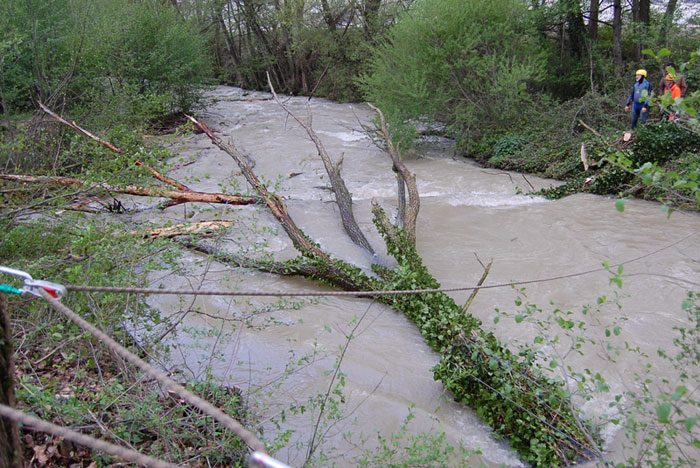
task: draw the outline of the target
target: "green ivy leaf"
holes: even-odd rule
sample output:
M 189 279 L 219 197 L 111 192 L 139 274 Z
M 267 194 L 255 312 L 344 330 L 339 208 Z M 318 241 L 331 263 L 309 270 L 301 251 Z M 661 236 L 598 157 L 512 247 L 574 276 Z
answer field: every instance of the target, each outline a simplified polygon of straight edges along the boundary
M 524 315 L 520 314 L 517 314 L 514 318 L 516 323 L 521 323 L 524 319 Z
M 695 425 L 698 419 L 698 415 L 693 417 L 687 418 L 684 423 L 685 427 L 688 432 L 690 432 Z
M 664 423 L 668 423 L 670 422 L 668 418 L 669 418 L 671 410 L 672 407 L 670 403 L 662 403 L 657 409 L 657 415 L 659 422 Z
M 675 390 L 675 392 L 671 397 L 671 399 L 675 401 L 679 399 L 687 393 L 687 389 L 686 387 L 681 385 L 682 386 L 678 386 Z

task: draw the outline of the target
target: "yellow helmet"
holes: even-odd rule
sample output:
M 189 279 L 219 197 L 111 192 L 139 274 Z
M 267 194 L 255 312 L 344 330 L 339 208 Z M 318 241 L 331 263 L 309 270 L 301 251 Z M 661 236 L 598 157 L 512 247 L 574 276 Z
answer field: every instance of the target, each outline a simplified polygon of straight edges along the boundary
M 635 73 L 635 75 L 641 75 L 645 77 L 647 76 L 647 71 L 644 69 L 638 69 Z

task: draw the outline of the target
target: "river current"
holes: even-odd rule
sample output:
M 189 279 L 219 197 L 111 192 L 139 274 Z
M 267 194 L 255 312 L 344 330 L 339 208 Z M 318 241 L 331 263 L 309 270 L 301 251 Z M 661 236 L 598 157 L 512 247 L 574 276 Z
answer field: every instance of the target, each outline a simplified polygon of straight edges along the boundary
M 687 325 L 681 303 L 700 274 L 700 218 L 678 212 L 669 217 L 658 204 L 632 200 L 621 213 L 610 198 L 580 194 L 552 202 L 526 193 L 558 182 L 483 168 L 453 153 L 450 141 L 438 139 L 423 142 L 405 164 L 416 176 L 421 199 L 416 245 L 429 270 L 445 289 L 475 286 L 483 272 L 482 265 L 494 260 L 485 286 L 532 280 L 522 286 L 489 288 L 479 291 L 469 310 L 505 343 L 531 342 L 538 332 L 537 325 L 504 317 L 495 324 L 496 310 L 514 315 L 524 308 L 514 303 L 520 294 L 541 308 L 543 318 L 556 309 L 573 312 L 571 317 L 587 321 L 587 335 L 603 343 L 606 331 L 622 319 L 618 344 L 626 341 L 648 353 L 660 376 L 670 370 L 655 354 L 658 347 L 670 347 L 675 327 Z M 523 466 L 505 442 L 497 441 L 473 410 L 455 402 L 432 377 L 431 367 L 440 361 L 413 324 L 397 312 L 366 299 L 333 296 L 318 299 L 239 297 L 148 297 L 149 304 L 180 321 L 172 355 L 187 378 L 201 378 L 209 372 L 226 384 L 240 387 L 257 413 L 269 441 L 286 433 L 288 440 L 274 456 L 294 467 L 303 465 L 312 438 L 337 466 L 354 466 L 362 450 L 376 451 L 380 437 L 389 440 L 405 425 L 407 434 L 444 432 L 447 442 L 482 451 L 455 465 Z M 225 141 L 229 139 L 255 162 L 254 171 L 284 198 L 297 225 L 327 251 L 368 271 L 372 258 L 346 239 L 323 166 L 304 130 L 266 94 L 219 86 L 207 93 L 207 107 L 198 115 Z M 314 128 L 335 161 L 342 157 L 342 174 L 353 198 L 357 220 L 375 249 L 384 246 L 371 221 L 371 199 L 376 199 L 391 214 L 396 208 L 396 184 L 388 155 L 374 145 L 361 129 L 372 121 L 373 112 L 364 104 L 339 104 L 315 98 L 309 102 Z M 158 225 L 216 219 L 232 220 L 235 224 L 224 236 L 208 240 L 220 248 L 287 259 L 295 256 L 293 245 L 271 216 L 257 206 L 227 207 L 201 204 L 175 206 L 155 215 L 150 209 L 135 220 Z M 150 286 L 278 292 L 325 289 L 305 280 L 236 269 L 194 253 L 180 259 L 181 269 L 150 272 Z M 238 192 L 250 191 L 233 160 L 200 133 L 165 142 L 174 154 L 169 175 L 195 190 Z M 633 376 L 643 363 L 636 354 L 624 353 L 609 361 L 600 345 L 587 345 L 583 356 L 569 352 L 564 362 L 575 370 L 590 369 L 605 376 L 613 394 L 633 385 Z M 333 372 L 338 360 L 343 379 L 341 417 L 318 418 L 318 399 L 341 381 Z M 589 416 L 609 413 L 610 395 L 599 395 L 588 401 L 576 401 Z M 604 434 L 611 459 L 622 457 L 620 430 L 606 425 Z M 624 264 L 623 289 L 610 284 L 611 274 L 601 266 Z M 299 116 L 306 116 L 306 98 L 282 98 Z M 609 300 L 594 314 L 582 315 L 582 309 L 604 295 Z M 458 304 L 464 304 L 471 291 L 450 292 Z M 565 339 L 546 353 L 565 353 L 569 345 Z M 379 261 L 392 264 L 383 250 Z

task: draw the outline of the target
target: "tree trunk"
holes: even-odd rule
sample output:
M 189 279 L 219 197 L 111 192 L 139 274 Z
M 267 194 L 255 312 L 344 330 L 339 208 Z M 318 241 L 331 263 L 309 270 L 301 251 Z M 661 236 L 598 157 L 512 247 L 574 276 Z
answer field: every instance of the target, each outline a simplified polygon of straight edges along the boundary
M 365 0 L 362 4 L 361 11 L 363 19 L 363 27 L 366 39 L 371 42 L 374 42 L 380 28 L 379 11 L 381 4 L 381 0 Z
M 569 56 L 574 57 L 581 57 L 586 53 L 585 40 L 585 27 L 583 18 L 583 14 L 579 0 L 566 0 L 565 9 L 566 13 L 567 33 L 569 43 L 568 47 L 569 51 Z
M 591 0 L 591 2 L 589 14 L 588 33 L 590 39 L 595 42 L 598 38 L 598 27 L 600 7 L 600 0 Z
M 228 55 L 232 63 L 231 64 L 236 77 L 236 84 L 242 87 L 245 83 L 240 71 L 240 66 L 241 60 L 237 50 L 235 40 L 228 26 L 227 26 L 223 16 L 224 1 L 222 3 L 216 6 L 216 10 L 214 13 L 217 26 L 217 35 L 222 33 L 228 54 Z
M 666 10 L 662 19 L 660 27 L 658 36 L 658 40 L 659 44 L 663 46 L 667 45 L 667 37 L 673 22 L 674 17 L 677 6 L 677 0 L 669 0 Z
M 622 9 L 621 0 L 614 0 L 613 5 L 613 60 L 616 71 L 615 71 L 618 76 L 622 76 L 623 71 L 622 48 Z
M 11 325 L 4 294 L 0 292 L 0 404 L 14 408 L 15 404 L 14 387 L 14 369 Z M 17 423 L 9 419 L 0 417 L 0 468 L 22 468 L 22 454 Z
M 539 466 L 563 466 L 599 452 L 585 434 L 586 423 L 577 419 L 569 399 L 556 382 L 532 371 L 527 362 L 522 362 L 499 343 L 493 335 L 482 330 L 480 320 L 466 313 L 446 294 L 437 291 L 428 293 L 379 295 L 374 298 L 400 311 L 415 323 L 431 348 L 443 355 L 442 361 L 434 370 L 435 378 L 441 380 L 446 388 L 454 393 L 457 400 L 479 409 L 480 415 L 502 436 L 507 438 L 527 463 L 543 461 Z M 259 262 L 262 269 L 297 269 L 298 273 L 357 293 L 384 290 L 437 290 L 440 285 L 428 272 L 405 231 L 392 225 L 379 205 L 373 202 L 375 223 L 386 244 L 387 250 L 399 264 L 395 270 L 377 266 L 374 270 L 380 278 L 370 278 L 357 268 L 326 253 L 297 227 L 280 197 L 269 192 L 256 176 L 250 165 L 232 143 L 225 143 L 204 125 L 190 118 L 197 127 L 204 131 L 214 144 L 233 158 L 248 182 L 265 202 L 272 215 L 276 217 L 302 256 L 283 265 Z M 520 389 L 509 397 L 522 401 L 514 403 L 502 397 L 505 387 Z M 530 440 L 539 439 L 546 452 L 533 453 Z M 222 261 L 225 254 L 214 253 Z M 232 266 L 240 266 L 235 258 Z M 403 175 L 409 181 L 415 177 Z M 396 167 L 400 175 L 403 169 Z
M 642 58 L 642 54 L 641 52 L 644 46 L 643 38 L 646 38 L 648 34 L 649 18 L 649 8 L 650 10 L 649 0 L 633 0 L 632 5 L 632 19 L 635 26 L 635 31 L 639 38 L 635 46 L 635 61 L 640 62 Z
M 7 180 L 17 182 L 38 184 L 42 183 L 66 186 L 75 186 L 84 187 L 88 190 L 143 196 L 169 198 L 170 202 L 165 206 L 172 206 L 178 204 L 189 202 L 214 203 L 221 204 L 242 205 L 256 204 L 262 202 L 257 196 L 245 196 L 191 191 L 173 190 L 135 186 L 118 187 L 103 183 L 88 182 L 70 177 L 32 176 L 8 174 L 0 174 L 0 180 Z
M 340 167 L 342 163 L 342 154 L 339 161 L 336 163 L 330 158 L 322 142 L 312 127 L 312 116 L 307 106 L 307 111 L 308 121 L 305 122 L 289 110 L 287 106 L 279 99 L 269 79 L 268 84 L 277 103 L 293 118 L 300 124 L 316 147 L 318 154 L 322 161 L 328 175 L 332 190 L 335 196 L 344 229 L 353 242 L 367 251 L 372 254 L 376 253 L 360 229 L 354 217 L 352 206 L 352 198 L 340 174 Z

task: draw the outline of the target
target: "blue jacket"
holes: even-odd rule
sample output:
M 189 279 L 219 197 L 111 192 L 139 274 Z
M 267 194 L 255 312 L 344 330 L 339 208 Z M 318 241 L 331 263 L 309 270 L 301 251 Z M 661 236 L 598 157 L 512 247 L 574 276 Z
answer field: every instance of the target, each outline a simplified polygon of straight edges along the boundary
M 649 81 L 644 77 L 642 77 L 641 80 L 635 82 L 633 89 L 627 102 L 628 107 L 633 101 L 635 107 L 648 107 L 648 102 L 651 95 L 651 85 Z M 645 89 L 647 92 L 646 98 L 643 97 L 642 93 Z

